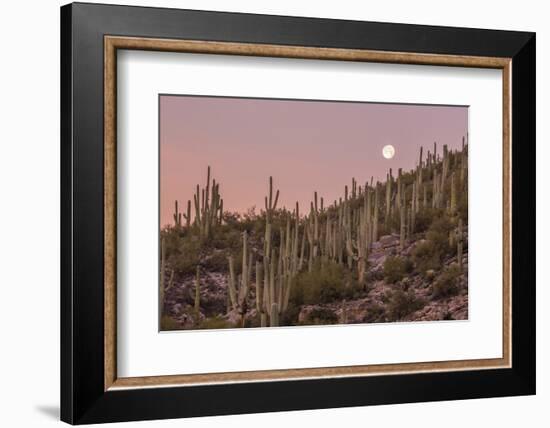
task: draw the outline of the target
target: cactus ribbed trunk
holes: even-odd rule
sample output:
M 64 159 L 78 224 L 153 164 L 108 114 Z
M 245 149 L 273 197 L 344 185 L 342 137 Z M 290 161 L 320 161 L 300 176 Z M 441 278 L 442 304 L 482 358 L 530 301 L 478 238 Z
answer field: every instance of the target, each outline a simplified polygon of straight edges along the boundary
M 457 201 L 456 189 L 455 184 L 455 176 L 454 171 L 451 175 L 451 193 L 450 208 L 450 212 L 453 216 L 456 213 Z
M 386 191 L 385 212 L 385 222 L 387 226 L 389 223 L 390 209 L 390 205 L 392 190 L 392 182 L 391 169 L 389 174 L 387 174 L 386 185 Z
M 248 308 L 247 303 L 247 299 L 250 286 L 250 282 L 252 261 L 252 254 L 248 255 L 247 244 L 247 232 L 245 231 L 243 235 L 242 274 L 237 278 L 235 274 L 233 256 L 228 256 L 229 272 L 228 290 L 233 309 L 238 312 L 241 318 L 241 327 L 244 327 L 246 315 Z
M 406 227 L 405 206 L 401 204 L 400 215 L 400 250 L 403 250 L 405 242 Z
M 457 261 L 459 269 L 462 270 L 462 261 L 463 245 L 463 241 L 462 232 L 463 224 L 462 219 L 459 219 L 458 225 L 457 242 Z
M 270 327 L 275 327 L 279 326 L 279 311 L 278 304 L 274 302 L 271 306 L 270 321 Z
M 175 200 L 175 207 L 173 216 L 174 220 L 174 226 L 177 227 L 180 225 L 180 214 L 178 210 L 178 202 L 179 201 Z
M 378 240 L 378 226 L 379 198 L 379 189 L 378 182 L 375 189 L 375 201 L 374 205 L 373 226 L 373 232 L 372 234 L 373 238 L 373 242 L 379 241 Z

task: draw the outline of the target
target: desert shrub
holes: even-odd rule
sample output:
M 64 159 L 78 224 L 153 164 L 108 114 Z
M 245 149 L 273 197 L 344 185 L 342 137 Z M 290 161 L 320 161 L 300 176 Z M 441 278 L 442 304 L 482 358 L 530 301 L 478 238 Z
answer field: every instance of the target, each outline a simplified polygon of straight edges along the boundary
M 441 255 L 445 254 L 449 252 L 449 232 L 454 229 L 454 226 L 450 219 L 446 215 L 442 215 L 435 218 L 429 228 L 426 234 L 426 239 L 434 244 L 436 248 Z
M 167 331 L 178 330 L 182 328 L 176 320 L 167 315 L 163 315 L 161 319 L 160 325 L 160 329 L 164 331 Z
M 240 222 L 240 218 L 241 218 L 240 214 L 236 212 L 233 212 L 225 211 L 222 216 L 224 224 L 230 227 L 238 227 Z
M 377 281 L 383 280 L 384 278 L 384 274 L 383 269 L 378 269 L 380 270 L 367 270 L 365 277 L 365 280 L 367 284 Z
M 366 323 L 381 322 L 385 322 L 385 310 L 383 306 L 377 303 L 373 302 L 368 305 L 366 309 L 366 312 L 364 316 L 362 321 Z
M 441 210 L 434 209 L 430 207 L 425 207 L 417 213 L 415 217 L 415 233 L 421 233 L 426 232 L 430 227 L 434 221 L 435 218 L 441 217 Z
M 451 312 L 448 311 L 444 314 L 443 319 L 444 320 L 454 320 L 454 318 Z
M 425 275 L 427 271 L 432 270 L 437 270 L 441 268 L 441 254 L 439 250 L 436 245 L 432 241 L 426 240 L 417 244 L 412 252 L 412 258 L 416 268 L 417 272 Z
M 168 264 L 179 274 L 193 274 L 200 259 L 202 246 L 200 240 L 196 236 L 188 235 L 174 240 L 167 240 L 166 244 L 167 260 Z
M 306 318 L 302 323 L 304 325 L 325 325 L 336 324 L 338 321 L 338 317 L 332 310 L 325 308 L 313 308 Z
M 384 278 L 386 282 L 391 283 L 395 283 L 403 279 L 406 274 L 410 272 L 412 268 L 412 264 L 408 259 L 401 257 L 395 257 L 391 256 L 386 258 L 383 269 L 384 273 Z
M 220 316 L 216 316 L 211 318 L 207 318 L 202 321 L 199 326 L 200 329 L 217 329 L 232 328 L 236 327 L 232 323 L 227 320 L 224 319 Z
M 263 238 L 265 235 L 265 215 L 261 216 L 256 216 L 251 226 L 252 227 L 251 232 L 255 235 Z
M 207 256 L 202 262 L 202 266 L 206 271 L 217 272 L 224 272 L 228 271 L 228 260 L 227 255 L 225 251 L 214 251 L 211 255 Z
M 301 310 L 300 306 L 295 304 L 291 301 L 290 301 L 285 311 L 280 314 L 279 324 L 282 326 L 290 326 L 297 325 L 299 316 Z
M 352 290 L 353 279 L 350 271 L 334 262 L 326 262 L 322 264 L 318 262 L 314 264 L 311 272 L 307 271 L 299 273 L 295 278 L 292 285 L 291 294 L 291 300 L 295 305 L 308 304 L 329 303 L 346 297 Z
M 423 300 L 416 297 L 413 293 L 405 292 L 401 290 L 392 291 L 388 301 L 386 313 L 390 321 L 397 321 L 402 319 L 413 312 L 422 308 L 426 304 Z
M 226 249 L 239 249 L 242 244 L 242 232 L 237 225 L 225 225 L 216 228 L 213 232 L 211 238 L 208 242 L 208 246 L 211 248 Z
M 441 274 L 438 279 L 434 282 L 433 287 L 433 292 L 432 294 L 435 299 L 443 298 L 452 296 L 457 294 L 459 290 L 461 270 L 457 265 L 452 265 Z

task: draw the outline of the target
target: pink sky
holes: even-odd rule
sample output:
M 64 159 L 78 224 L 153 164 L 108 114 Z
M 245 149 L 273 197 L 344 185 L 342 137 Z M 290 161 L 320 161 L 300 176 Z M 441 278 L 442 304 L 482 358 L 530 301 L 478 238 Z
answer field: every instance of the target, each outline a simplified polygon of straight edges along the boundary
M 460 148 L 468 127 L 468 107 L 316 101 L 204 97 L 162 95 L 160 99 L 160 223 L 164 225 L 171 223 L 175 198 L 183 208 L 188 199 L 192 200 L 196 184 L 205 185 L 207 166 L 211 165 L 212 175 L 219 183 L 225 210 L 243 212 L 254 205 L 260 213 L 268 187 L 269 175 L 273 176 L 275 188 L 280 190 L 279 207 L 285 206 L 291 210 L 299 200 L 302 213 L 306 211 L 316 189 L 327 205 L 344 194 L 344 187 L 354 176 L 361 185 L 373 175 L 375 180 L 384 181 L 389 168 L 409 170 L 417 166 L 420 146 L 424 146 L 424 154 L 437 141 L 439 154 L 444 143 L 451 149 Z M 382 147 L 388 144 L 394 145 L 397 154 L 391 159 L 382 158 Z

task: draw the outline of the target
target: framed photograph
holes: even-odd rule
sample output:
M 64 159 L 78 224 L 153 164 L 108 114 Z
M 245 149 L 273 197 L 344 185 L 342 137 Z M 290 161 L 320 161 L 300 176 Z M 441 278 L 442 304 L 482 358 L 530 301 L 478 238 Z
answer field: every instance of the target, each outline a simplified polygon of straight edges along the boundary
M 61 420 L 75 424 L 535 394 L 535 37 L 533 33 L 75 3 L 61 8 L 61 153 L 62 159 Z

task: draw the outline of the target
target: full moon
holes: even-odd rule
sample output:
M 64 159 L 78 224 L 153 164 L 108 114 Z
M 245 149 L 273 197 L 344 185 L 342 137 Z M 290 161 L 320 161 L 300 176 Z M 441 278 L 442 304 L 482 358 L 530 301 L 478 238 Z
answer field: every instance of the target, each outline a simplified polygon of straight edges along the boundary
M 383 147 L 382 153 L 384 158 L 389 159 L 393 158 L 395 154 L 395 148 L 391 145 L 387 145 Z

